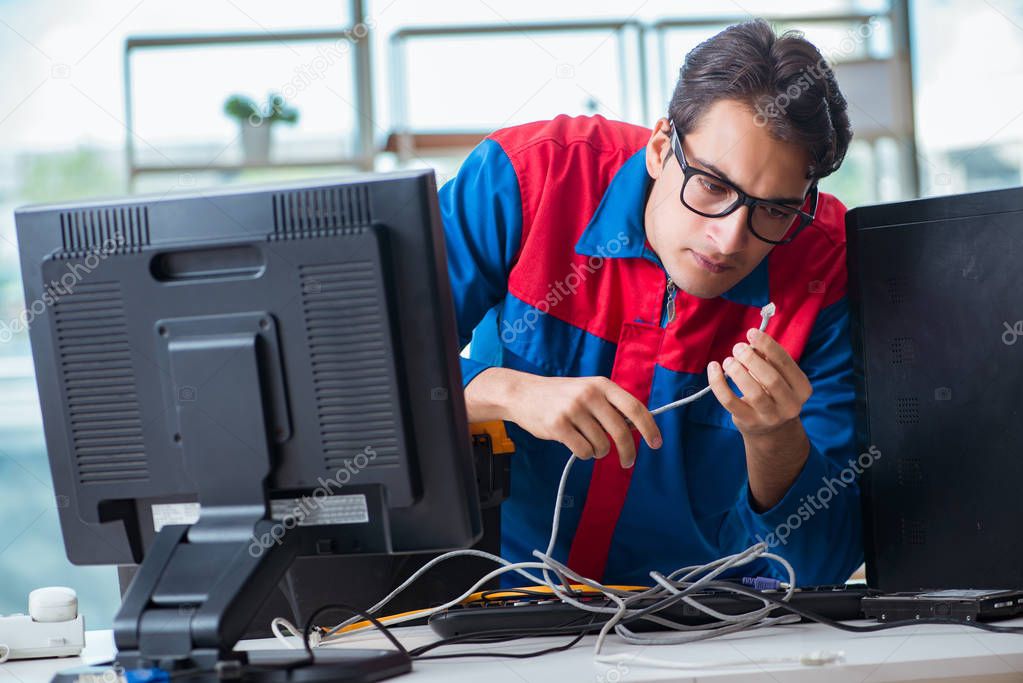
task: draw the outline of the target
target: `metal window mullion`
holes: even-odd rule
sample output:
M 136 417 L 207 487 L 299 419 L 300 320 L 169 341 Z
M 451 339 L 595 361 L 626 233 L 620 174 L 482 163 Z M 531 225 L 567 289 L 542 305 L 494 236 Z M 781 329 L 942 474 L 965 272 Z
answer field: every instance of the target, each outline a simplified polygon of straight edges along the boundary
M 350 9 L 352 17 L 352 26 L 349 30 L 358 38 L 355 43 L 354 76 L 356 110 L 356 122 L 357 156 L 361 158 L 363 170 L 370 171 L 374 168 L 375 153 L 374 132 L 375 127 L 371 59 L 371 38 L 369 26 L 365 23 L 365 9 L 363 0 L 350 0 Z M 364 28 L 366 34 L 360 38 L 356 31 L 360 26 Z

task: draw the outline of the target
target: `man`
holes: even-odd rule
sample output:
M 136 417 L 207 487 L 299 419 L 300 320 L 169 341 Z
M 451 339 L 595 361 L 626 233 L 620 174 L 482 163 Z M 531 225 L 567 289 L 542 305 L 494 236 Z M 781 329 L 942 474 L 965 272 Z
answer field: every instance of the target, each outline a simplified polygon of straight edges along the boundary
M 760 20 L 730 27 L 688 53 L 666 116 L 647 129 L 594 117 L 560 118 L 496 131 L 475 149 L 440 195 L 460 337 L 472 345 L 461 366 L 470 421 L 505 420 L 514 443 L 511 498 L 502 507 L 502 552 L 511 561 L 526 560 L 547 542 L 557 484 L 569 452 L 581 458 L 568 483 L 555 555 L 586 576 L 609 583 L 650 584 L 648 572 L 704 563 L 764 539 L 793 564 L 802 585 L 843 581 L 862 560 L 857 484 L 846 472 L 855 456 L 842 203 L 817 189 L 817 182 L 839 168 L 851 137 L 845 101 L 818 50 L 795 33 L 778 36 Z M 692 394 L 709 383 L 714 394 L 653 418 L 650 409 Z M 761 306 L 774 302 L 778 313 L 760 335 Z M 743 574 L 777 573 L 766 563 L 744 568 Z

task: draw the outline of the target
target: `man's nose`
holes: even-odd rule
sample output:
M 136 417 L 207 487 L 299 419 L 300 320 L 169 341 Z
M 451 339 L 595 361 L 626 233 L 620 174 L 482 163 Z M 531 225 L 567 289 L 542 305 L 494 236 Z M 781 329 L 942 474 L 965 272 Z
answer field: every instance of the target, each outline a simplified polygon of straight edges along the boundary
M 723 255 L 736 254 L 744 249 L 748 236 L 747 224 L 749 207 L 743 206 L 730 214 L 713 220 L 710 231 L 710 235 L 719 252 Z

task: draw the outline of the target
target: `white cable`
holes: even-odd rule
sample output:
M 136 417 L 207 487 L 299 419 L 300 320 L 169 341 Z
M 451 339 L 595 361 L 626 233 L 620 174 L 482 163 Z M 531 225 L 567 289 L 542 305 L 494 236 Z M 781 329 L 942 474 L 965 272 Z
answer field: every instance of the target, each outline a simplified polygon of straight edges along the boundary
M 436 557 L 419 569 L 389 594 L 367 611 L 372 614 L 381 609 L 431 568 L 444 560 L 459 556 L 476 556 L 502 564 L 506 568 L 491 573 L 479 581 L 468 591 L 454 601 L 409 617 L 389 620 L 387 624 L 395 624 L 410 620 L 429 616 L 463 600 L 475 592 L 474 588 L 481 586 L 488 580 L 505 572 L 514 570 L 523 575 L 536 585 L 549 583 L 545 566 L 537 563 L 512 563 L 502 557 L 483 551 L 467 549 L 449 552 Z M 570 458 L 562 472 L 556 497 L 557 504 L 553 514 L 550 540 L 548 545 L 547 554 L 552 554 L 559 527 L 563 499 L 568 477 L 574 458 Z M 324 635 L 324 640 L 335 637 L 346 626 L 361 621 L 361 617 L 355 616 L 328 630 Z M 527 568 L 542 568 L 545 572 L 545 579 L 541 579 L 523 570 Z
M 585 611 L 615 614 L 604 624 L 595 644 L 594 661 L 599 664 L 606 663 L 601 651 L 604 641 L 611 630 L 617 626 L 624 629 L 618 622 L 639 610 L 628 610 L 628 603 L 657 594 L 659 589 L 654 588 L 637 593 L 609 589 L 598 582 L 578 574 L 545 553 L 534 551 L 534 555 L 543 560 L 537 563 L 513 563 L 488 553 L 478 555 L 501 561 L 502 566 L 484 576 L 460 596 L 438 607 L 388 620 L 386 625 L 391 626 L 411 620 L 424 618 L 460 603 L 493 577 L 512 571 L 521 571 L 526 568 L 543 570 L 546 580 L 537 582 L 546 585 L 558 598 Z M 760 543 L 739 553 L 713 561 L 707 565 L 688 567 L 674 571 L 673 576 L 687 571 L 686 578 L 703 572 L 703 576 L 685 586 L 679 581 L 672 582 L 654 571 L 650 575 L 665 589 L 665 581 L 670 590 L 660 591 L 662 597 L 667 595 L 697 592 L 707 583 L 726 570 L 747 564 L 762 557 L 780 560 L 788 571 L 790 587 L 795 585 L 794 569 L 784 559 L 766 552 L 766 544 Z M 618 607 L 604 607 L 578 601 L 564 590 L 563 586 L 548 578 L 547 571 L 557 572 L 577 583 L 599 590 Z M 568 475 L 576 458 L 572 455 L 566 463 L 559 486 L 558 505 L 553 516 L 552 534 L 547 548 L 552 549 L 556 541 L 561 503 Z M 716 629 L 705 629 L 692 640 L 706 638 L 755 627 L 756 622 L 727 623 Z M 666 637 L 634 634 L 626 630 L 623 635 L 627 641 L 639 644 L 657 644 Z M 335 631 L 347 624 L 341 624 L 320 640 L 320 645 L 331 643 L 352 632 L 339 633 Z M 418 576 L 414 575 L 369 612 L 378 611 L 389 599 L 408 586 Z M 466 551 L 455 551 L 436 558 L 417 573 L 421 573 L 438 562 Z M 761 619 L 764 625 L 772 625 L 793 619 L 794 614 L 779 618 Z M 702 663 L 691 667 L 682 662 L 670 662 L 674 668 L 702 668 Z M 698 609 L 711 609 L 694 602 Z M 755 665 L 760 660 L 745 660 Z M 279 632 L 275 629 L 275 635 L 281 640 Z M 762 607 L 753 614 L 763 612 Z M 786 594 L 787 600 L 793 589 Z
M 291 642 L 286 635 L 282 634 L 280 628 L 286 629 L 294 637 L 298 637 L 300 645 L 304 633 L 288 620 L 282 617 L 276 617 L 271 622 L 271 631 L 276 639 L 277 639 L 290 649 L 302 649 Z M 310 644 L 314 647 L 318 645 L 320 641 L 320 634 L 314 631 L 310 635 Z
M 770 658 L 712 661 L 686 664 L 684 668 L 691 669 L 728 668 L 735 668 L 754 665 L 796 663 L 812 666 L 820 666 L 844 661 L 844 651 L 833 652 L 829 651 L 816 651 L 798 656 L 775 657 Z M 600 662 L 608 665 L 623 664 L 639 664 L 654 668 L 680 669 L 678 662 L 641 656 L 627 653 L 601 656 Z
M 524 562 L 522 563 L 509 563 L 492 571 L 481 578 L 466 591 L 457 597 L 441 605 L 428 609 L 389 619 L 385 622 L 388 627 L 410 621 L 425 618 L 459 604 L 476 592 L 479 588 L 492 579 L 509 571 L 530 568 L 543 569 L 542 563 Z M 332 629 L 321 639 L 321 643 L 327 642 L 328 638 L 332 640 L 351 632 L 339 632 L 338 630 L 348 624 L 342 624 Z
M 562 600 L 583 610 L 608 613 L 614 612 L 614 616 L 605 624 L 598 636 L 595 648 L 595 655 L 599 656 L 604 640 L 613 627 L 630 642 L 641 644 L 662 644 L 686 642 L 703 639 L 746 628 L 764 618 L 767 614 L 762 609 L 739 616 L 726 615 L 726 622 L 709 633 L 703 633 L 697 636 L 677 637 L 642 634 L 634 634 L 623 627 L 618 628 L 620 620 L 639 610 L 628 610 L 628 604 L 648 596 L 653 591 L 645 591 L 643 595 L 636 595 L 623 599 L 605 592 L 602 585 L 579 575 L 551 558 L 534 551 L 534 555 L 555 567 L 575 581 L 583 583 L 603 592 L 617 603 L 619 608 L 599 607 L 577 601 L 560 591 L 556 591 Z M 736 566 L 740 566 L 766 554 L 766 545 L 760 543 L 742 552 L 716 561 L 707 566 L 719 565 L 712 571 L 696 581 L 684 586 L 682 591 L 670 585 L 669 594 L 679 595 L 696 592 L 722 572 Z M 717 612 L 694 601 L 689 601 L 695 608 L 707 612 Z M 664 579 L 655 572 L 651 572 L 651 577 L 660 582 Z M 729 622 L 735 622 L 735 628 L 729 628 Z M 794 578 L 794 572 L 790 572 L 790 578 Z
M 682 406 L 697 400 L 712 390 L 709 385 L 698 392 L 682 399 L 666 404 L 650 411 L 652 415 L 657 415 L 662 413 Z M 768 322 L 776 313 L 776 307 L 773 302 L 768 304 L 761 309 L 761 313 L 762 321 L 759 330 L 764 333 Z
M 492 572 L 476 583 L 474 587 L 481 585 L 494 576 L 510 571 L 515 571 L 524 576 L 535 584 L 542 584 L 543 580 L 524 570 L 530 568 L 540 568 L 539 563 L 513 563 L 499 556 L 483 551 L 468 549 L 462 549 L 443 554 L 433 559 L 419 569 L 388 595 L 367 611 L 372 614 L 381 609 L 425 573 L 441 562 L 445 560 L 460 556 L 473 556 L 491 560 L 503 565 L 503 570 Z M 325 640 L 334 636 L 346 626 L 364 620 L 360 616 L 355 616 L 328 630 L 323 636 Z M 411 618 L 422 618 L 443 609 L 439 607 Z M 471 590 L 456 599 L 459 601 L 470 596 L 475 591 Z M 402 623 L 396 620 L 388 620 L 389 624 Z

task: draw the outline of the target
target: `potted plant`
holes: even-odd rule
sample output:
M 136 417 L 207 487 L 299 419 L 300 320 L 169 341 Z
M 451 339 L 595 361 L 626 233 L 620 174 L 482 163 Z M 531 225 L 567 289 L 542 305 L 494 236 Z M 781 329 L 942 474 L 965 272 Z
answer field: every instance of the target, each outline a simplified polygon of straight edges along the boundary
M 292 125 L 298 121 L 298 110 L 287 105 L 283 97 L 276 93 L 270 93 L 262 109 L 251 97 L 237 94 L 230 96 L 225 103 L 224 108 L 225 113 L 238 121 L 241 130 L 242 146 L 246 164 L 268 164 L 271 144 L 271 131 L 273 124 L 279 121 Z

